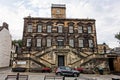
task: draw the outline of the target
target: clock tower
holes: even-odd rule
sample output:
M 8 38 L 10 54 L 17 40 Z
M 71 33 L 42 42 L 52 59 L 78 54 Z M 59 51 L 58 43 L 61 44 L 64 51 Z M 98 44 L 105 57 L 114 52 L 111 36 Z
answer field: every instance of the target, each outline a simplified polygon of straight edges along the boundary
M 61 4 L 52 4 L 51 10 L 51 14 L 52 18 L 66 18 L 66 9 L 65 5 Z

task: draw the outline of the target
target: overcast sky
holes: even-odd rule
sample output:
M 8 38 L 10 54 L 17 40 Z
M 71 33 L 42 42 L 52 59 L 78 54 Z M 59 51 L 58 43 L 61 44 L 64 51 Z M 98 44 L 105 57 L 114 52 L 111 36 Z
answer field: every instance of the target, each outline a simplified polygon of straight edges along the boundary
M 66 14 L 67 18 L 91 18 L 96 20 L 96 27 L 98 44 L 102 44 L 104 42 L 112 48 L 115 47 L 119 46 L 118 44 L 118 40 L 114 38 L 114 35 L 118 32 L 120 32 L 120 0 L 6 0 L 0 0 L 0 26 L 1 26 L 3 22 L 7 22 L 9 25 L 9 29 L 13 40 L 16 39 L 22 39 L 23 27 L 23 18 L 29 16 L 29 14 L 33 17 L 51 17 L 51 4 L 66 4 Z

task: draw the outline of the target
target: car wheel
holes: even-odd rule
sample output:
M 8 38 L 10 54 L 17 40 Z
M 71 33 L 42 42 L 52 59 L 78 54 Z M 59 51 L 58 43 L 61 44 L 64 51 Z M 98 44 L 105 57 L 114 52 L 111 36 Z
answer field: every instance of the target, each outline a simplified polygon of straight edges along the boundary
M 78 77 L 79 75 L 75 73 L 73 75 L 74 77 Z
M 57 73 L 58 76 L 61 76 L 61 73 Z

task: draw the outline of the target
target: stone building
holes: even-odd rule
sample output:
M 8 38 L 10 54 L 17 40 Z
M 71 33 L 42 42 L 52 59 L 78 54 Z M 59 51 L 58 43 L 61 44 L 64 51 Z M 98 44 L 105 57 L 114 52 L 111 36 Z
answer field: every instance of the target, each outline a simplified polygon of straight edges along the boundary
M 95 19 L 91 19 L 85 18 L 87 19 L 71 18 L 66 18 L 66 6 L 63 4 L 52 4 L 51 11 L 51 16 L 50 18 L 34 17 L 29 16 L 24 18 L 24 22 L 23 39 L 22 38 L 23 42 L 22 53 L 16 60 L 25 62 L 26 60 L 26 67 L 28 68 L 47 67 L 69 66 L 72 67 L 78 67 L 85 63 L 94 57 L 97 52 L 97 39 L 96 32 Z
M 106 43 L 102 43 L 104 44 L 98 44 L 98 52 L 99 54 L 103 54 L 110 53 L 111 49 Z
M 11 47 L 11 43 L 12 41 L 10 33 L 8 28 L 8 24 L 4 22 L 2 26 L 0 26 L 0 68 L 3 67 L 8 67 L 10 64 L 9 65 L 10 61 Z

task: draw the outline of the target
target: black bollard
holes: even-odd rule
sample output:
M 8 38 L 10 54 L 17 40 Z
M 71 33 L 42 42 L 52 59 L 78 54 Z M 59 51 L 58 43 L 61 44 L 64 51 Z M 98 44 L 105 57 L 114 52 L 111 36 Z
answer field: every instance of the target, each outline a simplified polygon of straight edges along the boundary
M 63 76 L 63 80 L 65 80 L 65 76 Z
M 16 80 L 19 80 L 19 73 L 17 73 L 16 78 Z
M 73 79 L 76 80 L 77 80 L 77 78 Z
M 111 79 L 114 80 L 120 80 L 120 79 L 114 78 Z

